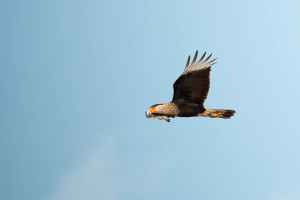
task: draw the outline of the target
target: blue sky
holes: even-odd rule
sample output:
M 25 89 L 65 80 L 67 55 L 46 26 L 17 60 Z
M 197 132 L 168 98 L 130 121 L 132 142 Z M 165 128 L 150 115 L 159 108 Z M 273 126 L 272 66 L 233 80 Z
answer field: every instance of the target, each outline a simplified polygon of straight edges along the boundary
M 0 1 L 1 47 L 0 52 L 0 199 L 14 200 L 21 199 L 35 200 L 98 199 L 121 200 L 144 199 L 167 199 L 294 200 L 300 198 L 299 93 L 300 53 L 299 0 L 278 1 L 239 1 L 235 0 L 223 1 L 105 1 L 16 1 Z M 205 106 L 209 108 L 235 109 L 238 113 L 230 120 L 204 118 L 175 118 L 169 123 L 155 119 L 145 119 L 145 112 L 151 105 L 170 101 L 172 97 L 172 84 L 183 71 L 188 55 L 193 55 L 198 48 L 200 54 L 206 51 L 219 59 L 211 73 L 211 88 Z

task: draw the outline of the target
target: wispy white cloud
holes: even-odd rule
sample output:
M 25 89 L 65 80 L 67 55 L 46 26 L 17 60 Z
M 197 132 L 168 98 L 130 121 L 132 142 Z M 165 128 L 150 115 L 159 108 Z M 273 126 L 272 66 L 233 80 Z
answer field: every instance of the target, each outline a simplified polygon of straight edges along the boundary
M 143 191 L 147 192 L 155 190 L 160 190 L 162 184 L 167 177 L 169 169 L 173 166 L 174 160 L 167 156 L 150 153 L 152 155 L 143 162 L 135 161 L 140 165 L 137 167 L 128 167 L 123 168 L 120 166 L 131 165 L 131 162 L 118 156 L 116 142 L 115 138 L 111 138 L 97 142 L 94 148 L 90 149 L 86 155 L 66 176 L 62 178 L 61 182 L 48 200 L 80 200 L 84 199 L 93 200 L 111 200 L 120 199 L 120 197 L 134 194 L 143 196 Z
M 115 152 L 115 145 L 114 140 L 111 138 L 99 143 L 97 148 L 92 149 L 84 159 L 74 169 L 70 170 L 70 173 L 63 177 L 61 182 L 54 194 L 51 196 L 50 200 L 78 200 L 87 199 L 91 200 L 108 199 L 115 200 L 113 199 L 118 199 L 118 195 L 122 189 L 122 185 L 120 181 L 112 175 L 111 166 L 114 166 L 116 161 Z
M 300 187 L 296 187 L 298 188 L 295 188 L 291 190 L 279 193 L 273 196 L 272 200 L 299 200 L 300 198 Z

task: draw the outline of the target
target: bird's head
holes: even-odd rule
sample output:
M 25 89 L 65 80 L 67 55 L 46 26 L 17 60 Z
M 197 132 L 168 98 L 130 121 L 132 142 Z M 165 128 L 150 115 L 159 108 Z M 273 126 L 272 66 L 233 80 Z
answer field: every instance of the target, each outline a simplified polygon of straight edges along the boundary
M 156 104 L 152 106 L 147 110 L 146 115 L 147 118 L 151 118 L 151 115 L 155 114 L 159 114 L 159 112 L 160 108 L 159 108 L 161 104 Z

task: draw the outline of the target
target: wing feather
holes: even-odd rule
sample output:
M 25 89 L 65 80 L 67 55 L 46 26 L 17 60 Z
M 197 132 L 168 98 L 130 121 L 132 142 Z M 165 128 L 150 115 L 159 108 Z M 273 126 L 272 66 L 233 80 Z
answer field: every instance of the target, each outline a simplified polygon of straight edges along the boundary
M 191 64 L 191 66 L 193 66 L 197 59 L 198 51 L 198 49 L 195 54 L 194 58 Z
M 205 56 L 206 54 L 206 52 L 204 52 L 204 53 L 197 63 L 194 65 L 198 66 Z
M 211 53 L 200 65 L 204 63 L 209 60 L 209 59 L 212 55 Z
M 191 64 L 189 66 L 190 57 L 189 55 L 188 61 L 184 70 L 180 77 L 177 79 L 173 85 L 174 90 L 173 101 L 182 100 L 182 99 L 190 101 L 195 103 L 203 105 L 206 98 L 208 94 L 210 85 L 210 76 L 211 66 L 216 63 L 214 59 L 210 61 L 208 60 L 211 58 L 212 54 L 211 54 L 204 60 L 206 53 L 206 51 L 202 56 L 199 61 L 195 64 L 197 59 L 198 51 L 197 51 Z
M 190 57 L 189 55 L 185 69 L 189 66 L 190 58 Z

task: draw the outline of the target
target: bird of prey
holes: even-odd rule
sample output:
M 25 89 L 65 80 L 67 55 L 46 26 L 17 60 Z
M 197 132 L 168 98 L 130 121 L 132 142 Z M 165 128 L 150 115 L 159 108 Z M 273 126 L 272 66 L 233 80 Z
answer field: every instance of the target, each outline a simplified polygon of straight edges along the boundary
M 208 109 L 204 107 L 204 102 L 206 99 L 209 91 L 210 85 L 210 76 L 211 66 L 215 64 L 216 59 L 210 60 L 212 53 L 205 59 L 206 51 L 202 56 L 198 62 L 197 62 L 198 49 L 190 65 L 190 55 L 188 58 L 185 68 L 183 72 L 173 85 L 174 92 L 172 101 L 167 103 L 161 104 L 156 104 L 152 106 L 147 110 L 146 115 L 147 118 L 154 118 L 163 119 L 170 122 L 170 118 L 179 117 L 195 117 L 200 116 L 204 117 L 219 118 L 228 119 L 233 116 L 235 112 L 234 110 L 216 109 Z

